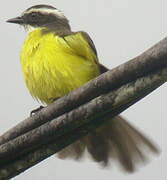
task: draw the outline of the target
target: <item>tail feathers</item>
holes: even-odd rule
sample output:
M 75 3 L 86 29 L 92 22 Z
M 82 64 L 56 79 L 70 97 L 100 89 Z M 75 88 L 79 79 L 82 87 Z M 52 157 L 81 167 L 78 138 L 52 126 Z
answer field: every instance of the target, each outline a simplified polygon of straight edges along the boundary
M 75 160 L 79 160 L 82 156 L 85 150 L 86 146 L 82 141 L 79 140 L 77 141 L 71 145 L 70 145 L 62 150 L 58 153 L 58 157 L 61 159 L 70 158 L 68 157 L 75 159 Z
M 68 158 L 68 157 L 72 158 L 77 159 L 81 158 L 86 148 L 92 157 L 94 161 L 102 163 L 105 166 L 110 163 L 110 158 L 116 160 L 120 163 L 124 170 L 132 173 L 135 169 L 137 164 L 139 164 L 142 162 L 146 162 L 148 159 L 147 154 L 148 156 L 148 151 L 157 154 L 159 151 L 155 145 L 145 136 L 120 116 L 118 116 L 113 119 L 111 119 L 108 123 L 101 127 L 96 130 L 80 140 L 65 148 L 58 153 L 58 157 L 62 159 Z
M 94 160 L 94 161 L 98 162 L 102 162 L 105 165 L 109 164 L 108 163 L 109 157 L 108 159 L 111 149 L 111 148 L 107 138 L 102 134 L 97 132 L 97 131 L 94 132 L 87 136 L 84 140 L 84 145 L 85 143 L 88 151 L 91 155 Z

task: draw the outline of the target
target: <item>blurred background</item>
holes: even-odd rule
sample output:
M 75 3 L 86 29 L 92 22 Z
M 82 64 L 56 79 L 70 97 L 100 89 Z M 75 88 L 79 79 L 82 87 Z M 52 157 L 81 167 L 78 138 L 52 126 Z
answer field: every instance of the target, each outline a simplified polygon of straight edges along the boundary
M 25 86 L 22 76 L 19 59 L 19 54 L 22 43 L 25 37 L 25 33 L 23 29 L 16 25 L 9 24 L 5 22 L 8 19 L 17 16 L 28 7 L 38 4 L 50 4 L 64 11 L 65 15 L 69 18 L 74 31 L 83 30 L 88 32 L 96 45 L 101 63 L 111 68 L 125 62 L 138 55 L 159 41 L 167 36 L 167 23 L 166 19 L 167 15 L 167 1 L 163 0 L 142 0 L 138 1 L 134 0 L 105 0 L 101 1 L 95 0 L 72 0 L 68 1 L 64 0 L 24 0 L 16 1 L 6 0 L 1 2 L 0 11 L 0 45 L 1 49 L 0 60 L 0 97 L 1 101 L 0 126 L 0 134 L 1 134 L 21 121 L 28 116 L 31 110 L 40 105 L 32 99 Z M 14 179 L 19 180 L 28 180 L 32 179 L 49 180 L 59 179 L 60 180 L 107 180 L 111 179 L 128 180 L 148 180 L 167 179 L 166 166 L 167 168 L 167 143 L 166 139 L 167 135 L 166 106 L 167 106 L 166 97 L 166 84 L 121 114 L 126 117 L 129 121 L 149 135 L 161 148 L 161 155 L 153 158 L 150 163 L 143 167 L 133 174 L 126 174 L 119 169 L 116 165 L 111 163 L 112 167 L 107 169 L 103 169 L 88 159 L 78 163 L 71 160 L 60 160 L 53 156 L 32 168 Z

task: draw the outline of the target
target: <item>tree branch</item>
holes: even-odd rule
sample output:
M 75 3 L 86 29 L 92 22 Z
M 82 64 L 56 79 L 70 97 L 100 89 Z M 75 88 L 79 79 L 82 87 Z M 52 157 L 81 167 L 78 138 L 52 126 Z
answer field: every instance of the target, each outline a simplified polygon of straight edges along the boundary
M 167 66 L 167 38 L 164 39 L 151 48 L 139 56 L 113 69 L 108 72 L 103 74 L 92 81 L 86 84 L 80 88 L 59 99 L 52 104 L 48 106 L 48 110 L 44 109 L 39 113 L 33 116 L 28 118 L 20 123 L 16 126 L 8 131 L 2 136 L 0 138 L 0 144 L 4 143 L 39 126 L 65 113 L 70 111 L 83 104 L 105 93 L 120 87 L 120 86 L 133 81 L 140 77 L 147 75 L 160 69 Z
M 0 179 L 8 179 L 18 174 L 28 168 L 34 165 L 82 137 L 86 135 L 91 131 L 104 123 L 109 118 L 114 117 L 145 96 L 164 83 L 167 78 L 167 38 L 136 58 L 102 75 L 91 82 L 66 96 L 45 108 L 39 113 L 33 117 L 28 119 L 11 130 L 1 137 L 1 143 L 7 142 L 0 146 L 0 163 L 1 167 L 0 172 Z M 29 127 L 27 129 L 25 125 Z M 11 138 L 12 140 L 8 142 Z
M 161 85 L 166 81 L 167 73 L 167 68 L 164 69 L 148 76 L 139 79 L 134 82 L 127 84 L 116 90 L 107 94 L 101 96 L 95 99 L 91 103 L 92 107 L 96 108 L 100 103 L 100 107 L 103 106 L 103 102 L 108 101 L 106 102 L 111 103 L 112 108 L 110 108 L 110 113 L 109 111 L 101 115 L 90 120 L 90 122 L 60 137 L 59 138 L 53 137 L 51 141 L 37 149 L 29 152 L 16 160 L 11 162 L 5 166 L 1 167 L 0 172 L 0 179 L 8 179 L 17 175 L 27 169 L 33 166 L 43 160 L 54 154 L 75 141 L 86 135 L 91 131 L 104 123 L 104 118 L 106 121 L 108 117 L 111 118 L 118 114 L 142 98 Z M 75 112 L 84 111 L 87 105 L 82 105 L 84 106 L 74 110 Z M 73 121 L 73 116 L 68 115 L 68 119 L 72 118 Z M 81 120 L 79 115 L 78 119 L 79 118 Z M 64 127 L 61 128 L 64 129 Z

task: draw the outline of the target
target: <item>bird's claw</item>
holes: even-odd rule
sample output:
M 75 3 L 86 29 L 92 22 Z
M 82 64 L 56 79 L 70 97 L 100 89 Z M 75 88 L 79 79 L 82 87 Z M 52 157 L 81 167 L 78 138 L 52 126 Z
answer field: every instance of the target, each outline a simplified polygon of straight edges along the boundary
M 31 111 L 30 113 L 30 117 L 31 117 L 45 107 L 43 106 L 42 106 L 38 107 L 38 108 Z

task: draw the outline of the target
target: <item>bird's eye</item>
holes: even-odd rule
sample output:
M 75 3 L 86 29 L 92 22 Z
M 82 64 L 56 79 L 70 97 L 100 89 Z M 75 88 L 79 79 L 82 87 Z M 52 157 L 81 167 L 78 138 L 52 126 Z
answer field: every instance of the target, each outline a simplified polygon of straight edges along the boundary
M 31 13 L 31 18 L 33 18 L 33 19 L 37 17 L 37 13 Z

